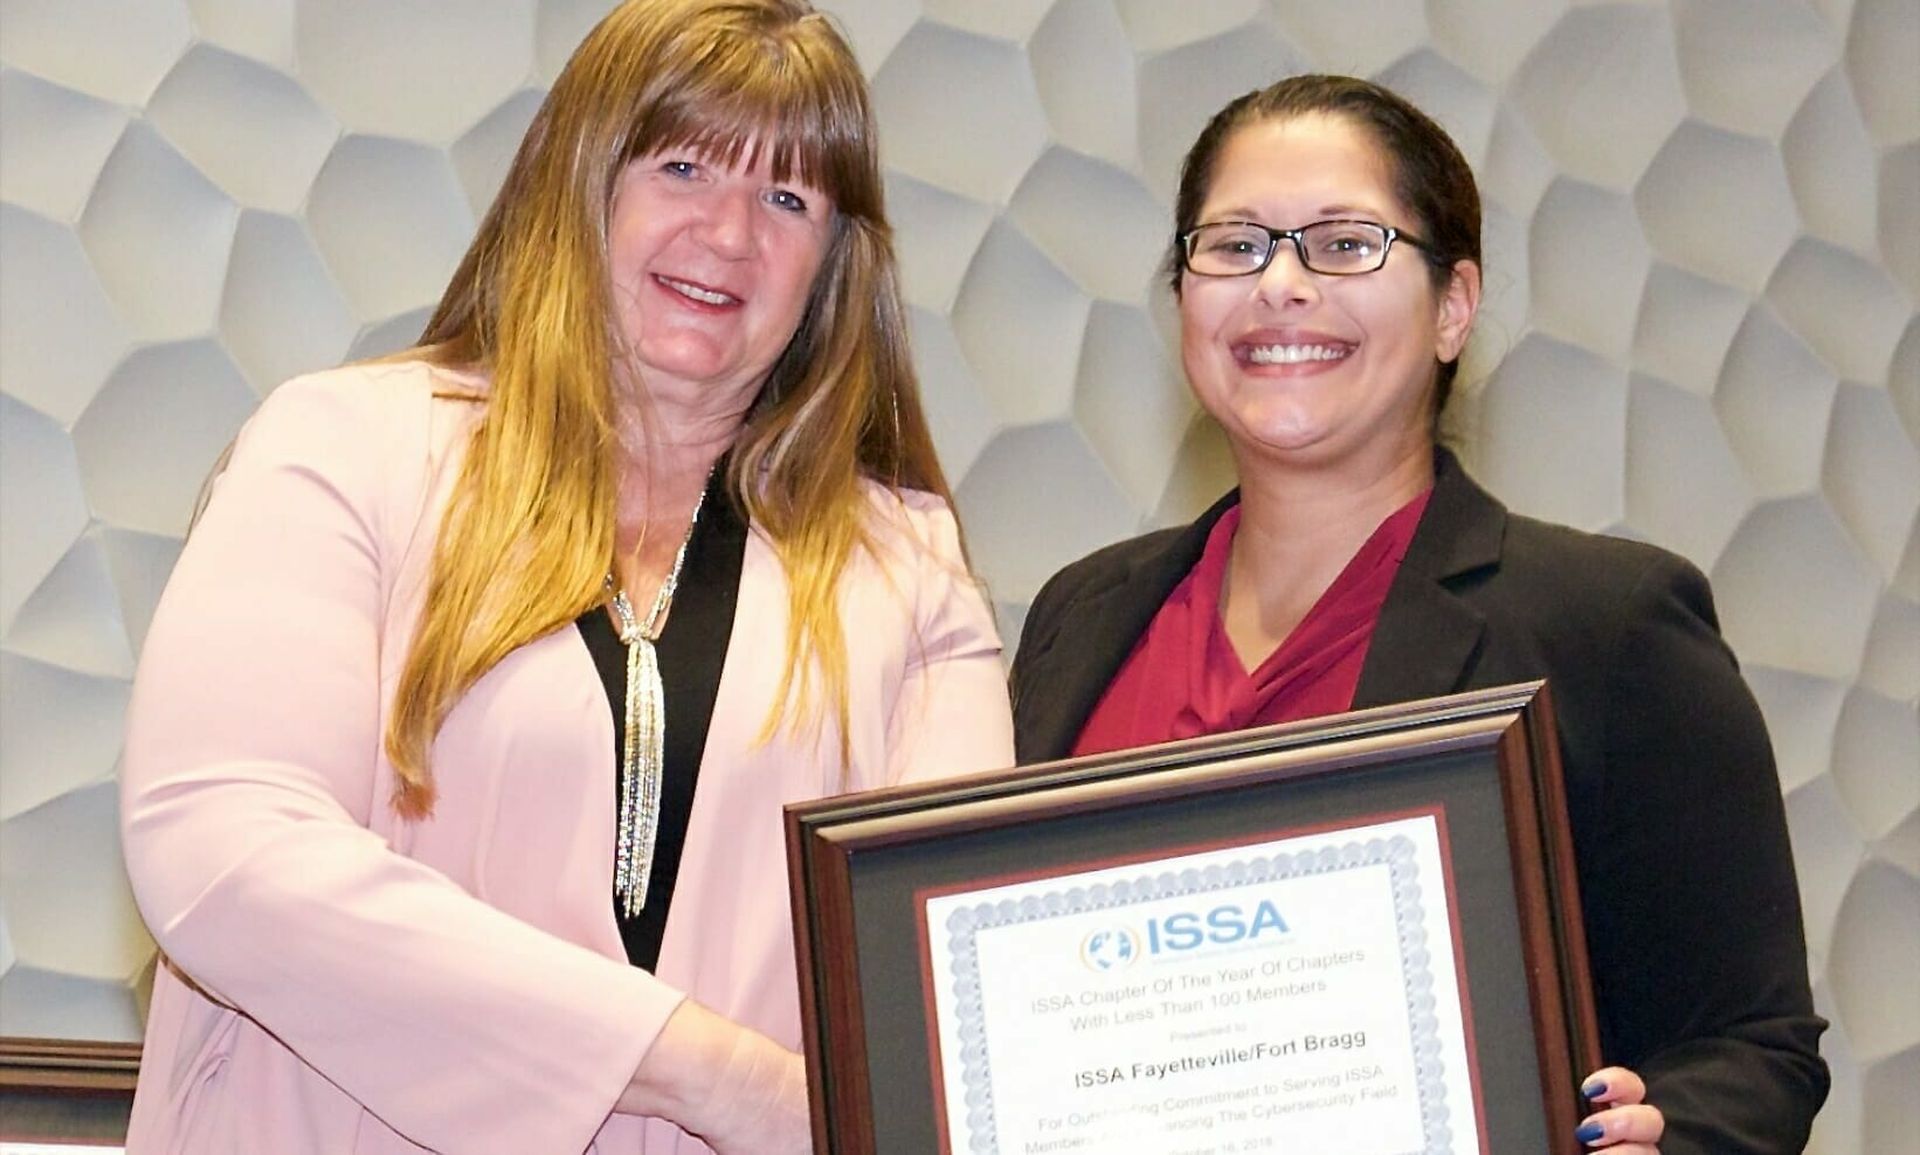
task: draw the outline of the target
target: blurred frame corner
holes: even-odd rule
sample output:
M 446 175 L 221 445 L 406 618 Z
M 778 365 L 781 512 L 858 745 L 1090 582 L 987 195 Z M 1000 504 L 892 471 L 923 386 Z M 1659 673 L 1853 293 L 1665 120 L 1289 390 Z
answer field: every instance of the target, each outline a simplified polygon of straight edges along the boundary
M 0 1155 L 48 1150 L 83 1152 L 120 1149 L 126 1137 L 142 1051 L 140 1042 L 0 1035 Z M 146 1017 L 157 956 L 148 961 L 131 983 L 133 1000 L 142 1022 Z M 81 1147 L 70 1144 L 102 1144 Z
M 0 1143 L 35 1142 L 124 1142 L 140 1062 L 141 1044 L 0 1036 Z

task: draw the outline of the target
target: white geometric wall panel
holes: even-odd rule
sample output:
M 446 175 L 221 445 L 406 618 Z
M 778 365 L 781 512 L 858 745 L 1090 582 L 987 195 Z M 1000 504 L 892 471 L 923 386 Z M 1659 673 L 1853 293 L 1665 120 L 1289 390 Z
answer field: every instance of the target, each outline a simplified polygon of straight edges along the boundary
M 1039 583 L 1062 563 L 1117 537 L 1187 518 L 1228 483 L 1221 442 L 1181 386 L 1170 302 L 1159 278 L 1179 157 L 1208 114 L 1230 97 L 1301 69 L 1359 72 L 1399 87 L 1454 131 L 1481 176 L 1487 202 L 1487 299 L 1454 421 L 1474 470 L 1518 510 L 1665 544 L 1712 574 L 1725 626 L 1772 726 L 1805 898 L 1812 966 L 1836 1082 L 1813 1151 L 1909 1152 L 1920 1122 L 1920 473 L 1920 5 L 1911 0 L 1349 0 L 841 0 L 840 14 L 874 82 L 915 345 L 941 452 L 1010 642 Z M 419 329 L 548 83 L 609 0 L 5 0 L 0 7 L 0 981 L 0 1033 L 134 1038 L 150 948 L 119 873 L 113 785 L 131 671 L 202 475 L 261 396 L 288 375 L 403 346 Z

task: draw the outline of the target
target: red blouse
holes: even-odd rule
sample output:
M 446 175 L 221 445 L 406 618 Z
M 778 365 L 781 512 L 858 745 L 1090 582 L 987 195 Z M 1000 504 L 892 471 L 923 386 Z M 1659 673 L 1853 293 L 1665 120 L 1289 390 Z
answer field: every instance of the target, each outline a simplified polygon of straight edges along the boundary
M 1429 489 L 1385 519 L 1280 646 L 1249 675 L 1226 635 L 1218 608 L 1232 541 L 1240 519 L 1240 507 L 1229 508 L 1212 529 L 1200 560 L 1164 603 L 1082 729 L 1073 754 L 1089 754 L 1342 712 L 1349 709 L 1380 610 L 1430 496 Z

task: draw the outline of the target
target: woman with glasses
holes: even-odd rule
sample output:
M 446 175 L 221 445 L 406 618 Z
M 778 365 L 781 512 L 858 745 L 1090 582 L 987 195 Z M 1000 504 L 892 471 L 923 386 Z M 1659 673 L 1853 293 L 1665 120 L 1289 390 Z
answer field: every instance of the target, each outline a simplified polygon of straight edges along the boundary
M 1183 362 L 1196 399 L 1225 429 L 1240 485 L 1191 525 L 1119 543 L 1067 567 L 1032 602 L 1013 672 L 1016 742 L 1022 762 L 1081 755 L 1546 677 L 1553 685 L 1606 1067 L 1581 1086 L 1594 1109 L 1576 1131 L 1579 1142 L 1619 1152 L 1689 1155 L 1800 1152 L 1827 1087 L 1778 782 L 1761 716 L 1718 632 L 1706 580 L 1684 560 L 1648 546 L 1510 515 L 1437 441 L 1436 429 L 1481 297 L 1480 201 L 1470 168 L 1441 128 L 1397 95 L 1358 79 L 1303 75 L 1232 101 L 1203 130 L 1183 165 L 1170 272 L 1180 311 Z

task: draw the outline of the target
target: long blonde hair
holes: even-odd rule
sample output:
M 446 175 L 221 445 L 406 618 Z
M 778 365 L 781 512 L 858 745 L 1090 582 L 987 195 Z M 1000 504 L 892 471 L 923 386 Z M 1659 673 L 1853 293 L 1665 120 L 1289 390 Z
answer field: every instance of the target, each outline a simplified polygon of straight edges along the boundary
M 867 88 L 851 51 L 835 28 L 803 0 L 627 0 L 603 20 L 577 49 L 532 122 L 492 206 L 423 334 L 417 354 L 442 365 L 480 368 L 492 378 L 436 546 L 425 604 L 398 685 L 384 744 L 399 776 L 392 805 L 405 818 L 423 818 L 433 806 L 431 743 L 455 701 L 504 656 L 597 606 L 614 551 L 617 423 L 613 367 L 620 350 L 607 257 L 607 225 L 616 182 L 629 160 L 682 146 L 731 165 L 752 149 L 769 157 L 775 180 L 797 179 L 829 194 L 837 211 L 831 240 L 798 329 L 764 383 L 729 458 L 728 490 L 773 545 L 791 584 L 784 675 L 763 739 L 786 719 L 819 719 L 830 702 L 840 723 L 842 761 L 847 753 L 847 666 L 836 589 L 855 548 L 869 548 L 861 478 L 949 495 L 918 399 L 896 274 Z

